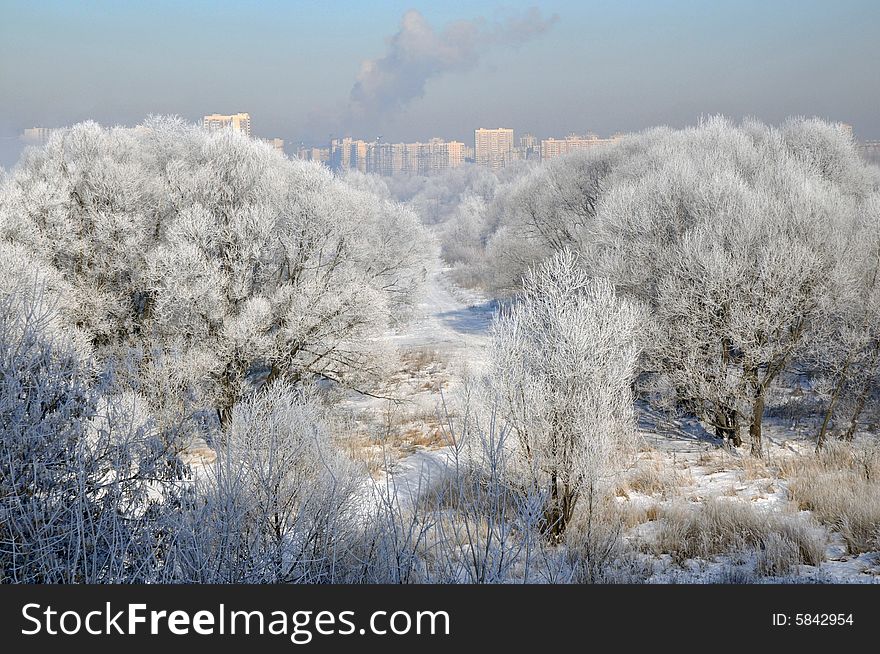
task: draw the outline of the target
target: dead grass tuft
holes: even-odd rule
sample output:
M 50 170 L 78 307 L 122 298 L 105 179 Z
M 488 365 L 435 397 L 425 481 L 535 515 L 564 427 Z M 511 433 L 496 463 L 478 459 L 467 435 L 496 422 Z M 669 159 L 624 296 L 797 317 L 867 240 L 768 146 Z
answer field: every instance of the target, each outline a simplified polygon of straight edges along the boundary
M 693 481 L 689 474 L 675 469 L 670 461 L 657 456 L 642 457 L 635 467 L 628 472 L 615 491 L 616 496 L 628 498 L 631 491 L 654 497 L 666 498 L 676 496 L 682 486 L 692 485 Z
M 620 503 L 618 508 L 624 527 L 628 530 L 645 523 L 657 521 L 660 517 L 661 511 L 660 507 L 656 502 L 648 504 L 635 503 L 628 501 Z
M 400 354 L 401 362 L 401 372 L 411 375 L 415 375 L 419 373 L 441 365 L 441 361 L 438 351 L 430 348 L 417 348 L 404 351 Z
M 826 540 L 823 532 L 809 521 L 795 514 L 763 511 L 749 504 L 734 500 L 711 499 L 696 507 L 677 502 L 662 510 L 660 526 L 655 545 L 657 554 L 669 553 L 675 562 L 680 564 L 689 559 L 708 559 L 715 556 L 752 550 L 758 553 L 759 567 L 769 574 L 785 574 L 796 564 L 818 565 L 824 558 Z
M 565 533 L 565 556 L 572 571 L 574 583 L 640 583 L 649 577 L 652 571 L 651 567 L 623 536 L 631 520 L 646 518 L 653 511 L 646 507 L 644 512 L 631 512 L 632 506 L 621 507 L 613 498 L 601 498 L 593 511 L 579 511 Z
M 880 550 L 880 449 L 877 445 L 859 446 L 843 443 L 829 443 L 819 455 L 799 457 L 786 463 L 785 473 L 789 480 L 788 489 L 791 498 L 801 510 L 810 510 L 819 521 L 839 532 L 843 537 L 851 554 Z

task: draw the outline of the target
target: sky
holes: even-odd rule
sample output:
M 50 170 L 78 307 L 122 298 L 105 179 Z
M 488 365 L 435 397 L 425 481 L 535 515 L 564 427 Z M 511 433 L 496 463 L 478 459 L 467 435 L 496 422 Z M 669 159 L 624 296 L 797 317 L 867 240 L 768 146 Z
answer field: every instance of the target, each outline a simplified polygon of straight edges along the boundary
M 774 124 L 791 115 L 815 116 L 851 124 L 858 139 L 880 139 L 880 3 L 875 0 L 713 0 L 628 0 L 470 1 L 418 2 L 333 0 L 193 1 L 0 1 L 0 165 L 10 166 L 19 153 L 18 133 L 30 126 L 58 127 L 91 118 L 105 124 L 136 124 L 149 114 L 177 114 L 195 122 L 208 113 L 250 112 L 254 136 L 284 138 L 289 144 L 326 142 L 330 134 L 391 141 L 425 140 L 436 135 L 472 143 L 474 128 L 503 126 L 545 137 L 592 131 L 602 136 L 660 125 L 683 126 L 697 122 L 701 115 L 722 113 L 736 120 L 750 115 Z

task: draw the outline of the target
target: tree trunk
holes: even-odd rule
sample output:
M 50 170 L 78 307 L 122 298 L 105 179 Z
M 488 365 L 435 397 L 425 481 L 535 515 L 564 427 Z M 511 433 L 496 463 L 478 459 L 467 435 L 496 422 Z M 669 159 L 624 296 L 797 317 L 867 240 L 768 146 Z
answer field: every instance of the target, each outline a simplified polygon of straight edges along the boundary
M 267 387 L 271 386 L 274 382 L 276 380 L 280 378 L 282 374 L 281 368 L 277 364 L 273 363 L 270 368 L 270 371 L 265 380 L 264 385 Z
M 563 503 L 564 498 L 560 497 L 558 475 L 555 470 L 551 472 L 550 487 L 550 505 L 545 512 L 546 532 L 549 538 L 552 543 L 559 543 L 565 530 L 566 526 Z
M 845 432 L 841 435 L 841 439 L 848 441 L 851 441 L 854 437 L 857 427 L 859 418 L 864 409 L 866 402 L 870 385 L 868 382 L 866 384 L 856 401 L 855 407 L 849 424 Z
M 232 415 L 233 405 L 225 405 L 216 408 L 217 417 L 220 424 L 221 429 L 226 427 L 230 423 Z
M 742 442 L 740 435 L 738 417 L 736 411 L 726 406 L 718 406 L 715 410 L 715 416 L 714 420 L 715 424 L 716 436 L 735 447 L 741 446 Z
M 872 374 L 880 351 L 880 341 L 874 344 L 870 360 L 867 367 L 867 378 L 856 401 L 855 407 L 848 428 L 841 436 L 842 439 L 849 441 L 853 439 L 858 424 L 858 420 L 863 411 L 872 387 L 871 381 L 873 376 Z
M 842 390 L 847 378 L 847 374 L 850 366 L 853 354 L 852 349 L 848 352 L 842 367 L 830 401 L 817 437 L 816 453 L 818 454 L 824 445 L 834 409 L 841 394 Z
M 756 384 L 754 394 L 751 423 L 749 429 L 751 444 L 751 455 L 760 458 L 763 456 L 762 442 L 762 422 L 765 404 L 764 389 L 761 384 Z

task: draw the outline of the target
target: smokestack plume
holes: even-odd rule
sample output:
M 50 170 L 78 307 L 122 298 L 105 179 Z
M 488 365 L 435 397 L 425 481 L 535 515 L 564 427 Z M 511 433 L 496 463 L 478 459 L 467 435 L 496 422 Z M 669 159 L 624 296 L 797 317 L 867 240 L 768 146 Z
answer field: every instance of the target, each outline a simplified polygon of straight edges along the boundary
M 404 14 L 398 31 L 387 39 L 387 50 L 381 57 L 364 61 L 350 93 L 348 111 L 349 119 L 356 122 L 371 121 L 400 111 L 413 100 L 423 96 L 428 81 L 450 73 L 463 72 L 476 67 L 483 53 L 491 48 L 520 45 L 549 30 L 559 17 L 555 15 L 545 19 L 538 8 L 531 8 L 522 15 L 493 23 L 482 18 L 456 21 L 448 24 L 440 32 L 434 29 L 420 12 L 412 9 Z

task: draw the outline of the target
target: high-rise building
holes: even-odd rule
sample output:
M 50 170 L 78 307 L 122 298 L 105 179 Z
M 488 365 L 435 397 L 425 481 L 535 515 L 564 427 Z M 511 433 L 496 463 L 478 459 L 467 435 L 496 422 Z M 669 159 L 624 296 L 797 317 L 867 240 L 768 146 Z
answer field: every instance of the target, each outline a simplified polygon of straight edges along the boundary
M 358 140 L 352 143 L 351 161 L 352 161 L 351 167 L 356 169 L 363 173 L 367 171 L 366 165 L 368 144 L 366 141 Z
M 329 145 L 329 155 L 330 153 L 329 164 L 330 168 L 334 170 L 338 170 L 349 167 L 350 151 L 350 138 L 331 138 Z
M 456 141 L 448 141 L 438 138 L 431 138 L 428 143 L 421 143 L 413 144 L 417 147 L 418 169 L 418 174 L 425 175 L 439 172 L 460 166 L 463 162 L 463 143 Z
M 373 174 L 391 176 L 401 166 L 398 149 L 403 144 L 393 144 L 376 142 L 369 145 L 366 158 L 367 171 Z
M 486 166 L 493 170 L 497 170 L 504 167 L 513 159 L 514 151 L 514 137 L 513 130 L 508 128 L 500 128 L 492 129 L 480 128 L 475 130 L 475 159 L 477 164 Z
M 220 129 L 229 128 L 245 134 L 249 137 L 251 136 L 251 119 L 249 113 L 239 113 L 231 115 L 213 114 L 204 116 L 203 121 L 203 127 L 209 131 L 215 131 Z
M 525 148 L 534 148 L 538 146 L 538 140 L 533 134 L 527 133 L 519 138 L 519 143 L 520 147 Z
M 464 162 L 465 145 L 457 141 L 448 141 L 438 138 L 434 138 L 425 143 L 394 143 L 368 142 L 345 137 L 331 141 L 330 156 L 330 166 L 335 170 L 356 169 L 363 172 L 387 176 L 398 175 L 428 175 L 459 166 Z
M 868 161 L 875 164 L 880 165 L 880 141 L 868 141 L 858 146 L 863 157 Z
M 562 139 L 549 138 L 541 140 L 541 160 L 547 160 L 576 151 L 583 150 L 587 150 L 598 146 L 605 145 L 616 142 L 620 137 L 617 135 L 607 139 L 602 139 L 593 133 L 589 133 L 584 136 L 573 134 L 569 134 L 566 138 Z
M 356 140 L 347 136 L 343 138 L 331 139 L 330 146 L 330 166 L 333 170 L 356 169 L 366 173 L 366 164 L 368 143 L 361 140 Z

